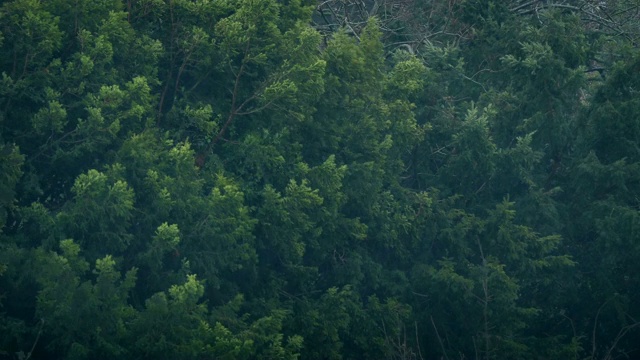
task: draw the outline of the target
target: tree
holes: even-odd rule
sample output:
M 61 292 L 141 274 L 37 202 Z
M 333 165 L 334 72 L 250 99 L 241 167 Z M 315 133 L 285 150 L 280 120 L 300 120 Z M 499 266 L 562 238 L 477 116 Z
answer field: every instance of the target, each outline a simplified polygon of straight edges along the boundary
M 638 226 L 638 58 L 635 49 L 637 4 L 632 1 L 432 1 L 188 0 L 66 1 L 10 0 L 0 4 L 0 343 L 1 356 L 23 358 L 110 358 L 119 357 L 261 359 L 579 358 L 633 357 L 637 334 L 636 230 Z
M 576 258 L 581 265 L 579 276 L 589 276 L 589 280 L 579 282 L 575 291 L 590 299 L 578 312 L 590 321 L 581 324 L 591 336 L 591 358 L 612 356 L 625 353 L 631 356 L 636 351 L 633 345 L 638 337 L 636 316 L 628 300 L 636 296 L 633 273 L 637 271 L 634 259 L 638 251 L 635 241 L 635 227 L 639 218 L 637 208 L 637 184 L 639 179 L 638 148 L 634 140 L 638 135 L 637 99 L 634 93 L 638 78 L 636 72 L 639 64 L 637 55 L 624 64 L 618 64 L 605 84 L 598 90 L 581 118 L 579 141 L 567 180 L 566 214 L 578 214 L 567 230 L 576 253 Z

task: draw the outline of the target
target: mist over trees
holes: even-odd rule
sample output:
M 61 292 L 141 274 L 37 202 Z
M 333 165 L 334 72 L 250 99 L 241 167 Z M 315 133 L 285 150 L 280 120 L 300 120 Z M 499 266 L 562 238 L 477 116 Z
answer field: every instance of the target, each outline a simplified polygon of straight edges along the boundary
M 102 0 L 7 0 L 0 3 L 0 359 L 619 359 L 640 357 L 640 1 L 634 0 L 427 0 Z

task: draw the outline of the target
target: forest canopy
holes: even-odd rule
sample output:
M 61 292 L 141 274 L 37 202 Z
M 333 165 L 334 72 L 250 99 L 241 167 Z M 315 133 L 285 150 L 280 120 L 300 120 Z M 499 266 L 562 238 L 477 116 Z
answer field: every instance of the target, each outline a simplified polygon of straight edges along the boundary
M 0 358 L 17 359 L 617 359 L 640 357 L 640 4 L 637 0 L 364 0 L 8 0 L 0 2 Z

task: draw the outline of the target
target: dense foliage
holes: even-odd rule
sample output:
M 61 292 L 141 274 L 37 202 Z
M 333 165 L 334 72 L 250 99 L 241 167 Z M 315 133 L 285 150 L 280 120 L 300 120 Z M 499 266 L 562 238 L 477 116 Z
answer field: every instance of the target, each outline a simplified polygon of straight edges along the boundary
M 606 359 L 640 357 L 640 60 L 638 1 L 535 1 L 453 0 L 449 1 L 175 0 L 6 0 L 0 6 L 0 357 L 15 359 Z

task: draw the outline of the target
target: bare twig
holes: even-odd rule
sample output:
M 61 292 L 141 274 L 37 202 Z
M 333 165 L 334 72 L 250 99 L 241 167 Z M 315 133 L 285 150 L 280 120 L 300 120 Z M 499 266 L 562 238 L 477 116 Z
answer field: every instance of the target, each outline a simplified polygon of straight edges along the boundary
M 416 345 L 418 349 L 418 353 L 421 360 L 423 359 L 423 357 L 421 351 L 420 342 L 419 338 L 418 333 L 417 321 L 414 321 L 414 325 L 416 340 Z M 435 323 L 434 326 L 435 328 Z M 433 319 L 432 320 L 433 322 Z
M 597 312 L 594 320 L 594 324 L 592 332 L 592 350 L 591 359 L 595 359 L 596 351 L 597 347 L 596 344 L 596 332 L 598 321 L 598 319 L 603 308 L 610 302 L 617 297 L 615 296 L 614 296 L 604 302 L 599 308 Z
M 32 347 L 25 357 L 22 359 L 26 360 L 30 359 L 42 333 L 43 328 L 45 323 L 45 319 L 43 317 L 40 322 L 40 327 L 35 340 L 32 346 Z
M 443 354 L 447 360 L 450 360 L 444 347 L 444 345 L 441 337 L 440 336 L 437 328 L 433 318 L 434 317 L 430 316 L 430 319 L 435 332 L 441 348 Z
M 636 327 L 640 326 L 640 322 L 635 322 L 635 323 L 625 326 L 621 328 L 617 335 L 612 344 L 607 351 L 604 357 L 605 360 L 607 360 L 612 359 L 612 358 L 611 354 L 616 347 L 620 340 L 625 336 L 626 336 L 629 331 Z

